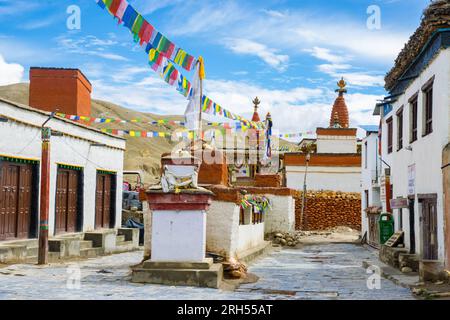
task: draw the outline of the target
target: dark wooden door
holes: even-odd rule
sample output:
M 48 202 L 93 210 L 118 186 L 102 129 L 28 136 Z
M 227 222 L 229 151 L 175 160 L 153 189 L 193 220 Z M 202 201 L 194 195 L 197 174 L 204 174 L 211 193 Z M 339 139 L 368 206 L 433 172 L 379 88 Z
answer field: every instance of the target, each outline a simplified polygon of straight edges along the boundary
M 374 247 L 379 248 L 380 244 L 380 240 L 379 221 L 379 215 L 377 214 L 369 214 L 368 218 L 369 230 L 369 238 L 368 240 L 370 245 Z
M 55 234 L 74 232 L 76 231 L 78 210 L 78 192 L 79 174 L 76 170 L 62 169 L 58 169 L 56 194 L 55 227 Z
M 17 234 L 17 238 L 29 238 L 31 215 L 31 203 L 32 197 L 31 193 L 32 187 L 32 177 L 33 171 L 31 165 L 20 165 L 19 168 L 19 176 L 18 199 L 18 205 Z
M 0 164 L 0 240 L 28 238 L 30 230 L 31 210 L 32 167 L 31 165 L 4 162 Z
M 114 191 L 113 188 L 113 175 L 103 174 L 97 174 L 96 193 L 96 220 L 95 224 L 96 228 L 111 228 L 111 218 L 113 213 L 112 206 L 112 195 Z
M 436 199 L 424 199 L 422 202 L 423 241 L 423 259 L 428 260 L 437 260 L 438 258 L 437 230 L 437 220 Z

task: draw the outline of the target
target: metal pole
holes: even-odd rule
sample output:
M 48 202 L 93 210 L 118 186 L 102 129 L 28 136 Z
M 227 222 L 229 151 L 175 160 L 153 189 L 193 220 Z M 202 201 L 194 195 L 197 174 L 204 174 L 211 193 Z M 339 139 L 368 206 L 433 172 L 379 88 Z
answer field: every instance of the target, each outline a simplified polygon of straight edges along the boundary
M 44 265 L 48 263 L 48 237 L 49 229 L 48 225 L 49 217 L 49 209 L 50 187 L 50 144 L 51 128 L 47 127 L 42 127 L 42 133 L 41 170 L 41 177 L 40 200 L 40 217 L 38 263 L 40 265 Z
M 303 188 L 301 214 L 301 219 L 302 229 L 305 224 L 304 221 L 305 204 L 306 200 L 307 186 L 306 181 L 307 183 L 307 177 L 308 169 L 310 158 L 310 154 L 309 152 L 306 156 L 306 167 L 305 171 Z

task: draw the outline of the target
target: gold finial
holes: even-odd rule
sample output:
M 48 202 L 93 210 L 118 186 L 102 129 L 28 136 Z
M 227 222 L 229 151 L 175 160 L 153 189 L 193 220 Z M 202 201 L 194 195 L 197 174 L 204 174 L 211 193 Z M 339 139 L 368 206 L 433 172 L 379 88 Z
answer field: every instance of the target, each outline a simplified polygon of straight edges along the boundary
M 338 86 L 341 90 L 345 88 L 347 84 L 342 76 L 341 80 L 337 83 Z
M 335 92 L 339 92 L 341 96 L 342 95 L 344 94 L 342 93 L 347 93 L 347 89 L 346 88 L 347 84 L 343 77 L 342 77 L 340 81 L 337 82 L 337 86 L 340 88 L 335 90 L 337 91 Z
M 255 111 L 256 113 L 257 111 L 257 110 L 261 102 L 257 96 L 252 102 L 254 103 Z

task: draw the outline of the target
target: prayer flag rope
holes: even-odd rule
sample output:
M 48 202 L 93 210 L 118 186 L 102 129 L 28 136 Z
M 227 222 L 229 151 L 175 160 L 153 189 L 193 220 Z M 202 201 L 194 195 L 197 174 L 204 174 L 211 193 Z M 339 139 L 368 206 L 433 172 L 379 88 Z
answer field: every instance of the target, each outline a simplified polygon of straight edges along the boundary
M 151 121 L 145 121 L 141 119 L 135 119 L 127 120 L 115 118 L 109 118 L 91 117 L 74 115 L 70 115 L 61 113 L 57 113 L 56 115 L 63 118 L 74 121 L 81 121 L 89 123 L 95 123 L 116 124 L 137 123 L 153 125 L 175 125 L 184 126 L 187 124 L 183 121 L 180 121 L 163 119 L 159 120 Z M 262 129 L 260 123 L 252 123 L 248 121 L 244 120 L 250 125 L 243 124 L 241 121 L 233 123 L 207 122 L 206 125 L 216 127 L 222 127 L 226 129 L 230 129 L 234 128 L 241 129 L 245 130 L 249 128 L 254 128 L 254 126 L 258 126 L 258 129 Z

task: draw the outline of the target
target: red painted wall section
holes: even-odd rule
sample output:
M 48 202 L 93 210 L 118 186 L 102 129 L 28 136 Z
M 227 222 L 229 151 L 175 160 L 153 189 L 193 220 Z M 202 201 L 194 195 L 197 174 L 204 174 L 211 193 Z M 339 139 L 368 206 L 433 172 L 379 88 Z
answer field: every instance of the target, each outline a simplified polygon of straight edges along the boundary
M 86 116 L 91 116 L 91 98 L 92 86 L 88 80 L 79 69 L 36 68 L 30 68 L 30 83 L 29 106 L 46 111 L 56 111 L 67 114 Z

